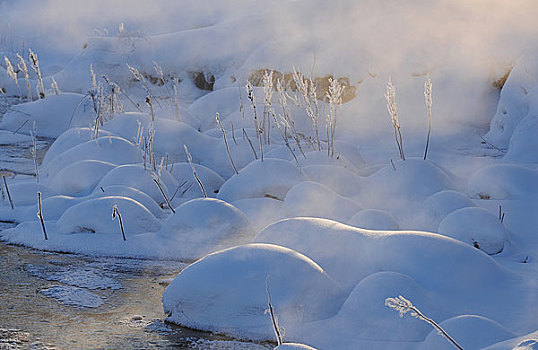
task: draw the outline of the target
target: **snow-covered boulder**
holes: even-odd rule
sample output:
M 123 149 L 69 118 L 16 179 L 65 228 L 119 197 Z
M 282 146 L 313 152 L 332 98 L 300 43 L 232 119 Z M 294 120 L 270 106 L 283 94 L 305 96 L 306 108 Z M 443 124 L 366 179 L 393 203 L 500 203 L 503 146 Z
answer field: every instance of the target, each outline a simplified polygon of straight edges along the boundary
M 70 149 L 80 144 L 84 143 L 93 139 L 95 135 L 95 131 L 87 127 L 78 127 L 69 129 L 58 136 L 47 151 L 44 157 L 41 165 L 45 166 L 53 159 L 57 156 Z M 113 134 L 107 131 L 99 130 L 99 137 L 107 136 L 111 136 Z
M 249 242 L 255 234 L 245 214 L 233 206 L 223 201 L 212 198 L 201 198 L 188 201 L 176 208 L 176 212 L 167 218 L 158 235 L 177 243 L 178 255 L 187 260 L 194 260 L 214 251 Z
M 221 115 L 221 119 L 223 119 L 233 112 L 239 110 L 240 106 L 239 89 L 236 87 L 230 87 L 214 91 L 196 100 L 188 109 L 192 116 L 199 120 L 199 128 L 203 131 L 208 130 L 217 126 L 216 123 L 215 116 L 217 112 Z M 236 124 L 237 129 L 241 127 L 241 124 Z M 243 96 L 246 103 L 246 96 Z
M 383 210 L 373 209 L 367 209 L 360 211 L 354 215 L 348 220 L 347 224 L 353 226 L 360 228 L 371 230 L 398 230 L 399 226 L 394 216 L 388 212 Z
M 439 225 L 438 231 L 439 233 L 459 240 L 475 247 L 491 255 L 499 253 L 503 250 L 507 238 L 504 226 L 495 215 L 483 208 L 471 207 L 467 207 L 455 211 L 445 217 Z
M 190 163 L 180 162 L 172 164 L 169 168 L 170 173 L 175 177 L 179 184 L 181 184 L 186 181 L 188 183 L 184 186 L 186 190 L 182 197 L 187 198 L 203 197 L 203 194 L 194 176 Z M 198 164 L 194 164 L 195 169 L 199 178 L 203 185 L 206 192 L 209 197 L 215 197 L 222 185 L 225 181 L 222 177 L 212 170 L 204 166 Z
M 224 183 L 220 189 L 217 198 L 230 202 L 247 198 L 255 198 L 264 197 L 275 198 L 281 200 L 285 198 L 286 194 L 290 188 L 304 179 L 303 175 L 297 166 L 291 162 L 279 159 L 266 158 L 263 162 L 260 160 L 252 162 L 240 171 L 239 174 L 233 176 Z
M 474 207 L 475 205 L 468 197 L 456 191 L 450 190 L 445 190 L 436 193 L 430 196 L 425 200 L 423 205 L 427 216 L 429 218 L 438 224 L 444 217 L 454 211 L 466 207 Z
M 287 248 L 265 244 L 250 244 L 232 248 L 208 255 L 182 271 L 167 288 L 163 294 L 163 306 L 169 321 L 193 328 L 220 333 L 224 333 L 237 337 L 264 340 L 275 340 L 270 316 L 264 312 L 268 307 L 267 285 L 269 287 L 272 303 L 280 323 L 285 326 L 289 334 L 300 323 L 327 318 L 337 312 L 344 298 L 341 290 L 316 263 L 303 255 Z
M 363 195 L 380 197 L 384 196 L 397 197 L 395 196 L 413 199 L 423 199 L 441 190 L 452 189 L 456 188 L 454 182 L 455 178 L 452 174 L 438 165 L 428 160 L 411 158 L 404 161 L 394 161 L 394 168 L 391 163 L 365 179 Z
M 483 199 L 515 199 L 523 197 L 534 196 L 538 195 L 538 171 L 517 165 L 507 164 L 499 164 L 484 167 L 474 172 L 469 179 L 467 187 L 467 195 L 472 198 Z
M 490 345 L 515 337 L 515 334 L 500 324 L 490 319 L 475 315 L 460 315 L 438 323 L 457 343 L 465 349 L 483 349 Z M 450 350 L 455 348 L 449 341 L 439 334 L 436 329 L 432 329 L 420 347 L 420 350 L 434 349 L 443 350 Z
M 110 171 L 116 167 L 114 164 L 102 161 L 94 160 L 82 160 L 68 165 L 59 171 L 51 180 L 50 185 L 51 189 L 57 193 L 70 196 L 83 196 L 91 193 L 102 178 Z
M 140 149 L 132 143 L 123 138 L 115 136 L 104 136 L 77 145 L 59 154 L 42 166 L 42 175 L 52 177 L 53 176 L 67 166 L 78 161 L 85 160 L 98 160 L 118 165 L 137 163 L 142 161 L 142 153 Z
M 56 194 L 51 188 L 45 185 L 39 183 L 33 182 L 20 182 L 12 184 L 7 179 L 8 186 L 10 193 L 11 198 L 15 207 L 27 205 L 31 205 L 37 203 L 38 197 L 38 192 L 42 192 L 42 199 Z
M 295 343 L 284 343 L 274 348 L 274 350 L 316 350 L 316 349 L 307 345 Z
M 362 209 L 360 205 L 352 199 L 346 198 L 336 193 L 329 188 L 321 184 L 310 181 L 304 181 L 292 187 L 286 195 L 282 209 L 284 215 L 288 217 L 293 217 L 304 216 L 326 218 L 342 222 L 346 222 L 356 213 Z
M 9 112 L 4 115 L 0 124 L 0 128 L 26 134 L 30 134 L 33 129 L 33 123 L 36 122 L 37 135 L 43 137 L 55 138 L 71 127 L 87 126 L 95 120 L 93 109 L 80 107 L 83 104 L 90 104 L 90 99 L 80 94 L 68 93 L 63 93 L 59 95 L 51 95 L 33 102 L 20 104 L 12 107 Z
M 509 149 L 503 158 L 504 161 L 514 163 L 530 163 L 534 164 L 538 163 L 538 155 L 535 151 L 538 147 L 538 138 L 536 138 L 538 131 L 538 113 L 534 114 L 530 114 L 521 120 L 515 129 L 510 139 Z M 538 88 L 535 88 L 533 98 L 537 101 L 536 104 L 538 107 Z
M 158 203 L 164 205 L 166 202 L 149 168 L 145 169 L 143 165 L 137 164 L 127 164 L 129 165 L 118 166 L 106 174 L 97 185 L 96 191 L 100 190 L 100 187 L 105 187 L 115 185 L 129 186 L 139 190 L 145 193 Z M 178 186 L 177 181 L 169 172 L 162 170 L 160 183 L 161 187 L 166 195 L 170 199 L 173 193 Z
M 113 196 L 90 199 L 75 205 L 66 210 L 57 222 L 58 232 L 66 234 L 70 233 L 89 232 L 93 232 L 101 234 L 116 234 L 121 240 L 121 231 L 118 219 L 112 220 L 113 205 L 117 205 L 122 217 L 125 233 L 128 239 L 129 235 L 156 231 L 160 229 L 161 224 L 149 210 L 135 200 L 125 197 Z
M 160 218 L 164 217 L 165 213 L 158 203 L 147 194 L 143 192 L 138 189 L 128 186 L 122 185 L 110 185 L 103 187 L 98 187 L 88 198 L 92 198 L 114 196 L 127 197 L 136 201 L 141 204 L 152 213 L 155 217 Z

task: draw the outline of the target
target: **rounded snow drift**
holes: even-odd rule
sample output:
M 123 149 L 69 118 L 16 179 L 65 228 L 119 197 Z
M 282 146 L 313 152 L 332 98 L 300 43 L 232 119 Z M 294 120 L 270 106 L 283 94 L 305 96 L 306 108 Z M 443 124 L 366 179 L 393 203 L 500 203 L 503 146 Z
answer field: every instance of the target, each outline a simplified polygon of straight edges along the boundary
M 109 233 L 118 234 L 121 238 L 121 232 L 118 220 L 112 220 L 113 205 L 117 205 L 122 217 L 123 225 L 127 236 L 134 234 L 157 231 L 160 227 L 160 223 L 144 206 L 132 199 L 124 197 L 113 196 L 86 200 L 67 209 L 57 222 L 59 233 L 66 233 L 90 232 L 95 233 Z
M 439 324 L 459 345 L 465 349 L 483 349 L 493 344 L 501 342 L 508 339 L 514 338 L 516 335 L 500 324 L 490 319 L 484 317 L 473 315 L 463 315 L 454 317 L 439 323 Z M 455 347 L 446 339 L 438 334 L 437 330 L 433 328 L 422 344 L 420 349 L 452 350 Z
M 436 193 L 428 197 L 424 202 L 424 208 L 427 215 L 437 223 L 438 223 L 445 217 L 452 212 L 459 209 L 467 207 L 474 207 L 475 205 L 468 197 L 456 191 L 450 190 L 444 190 Z
M 371 209 L 367 209 L 358 212 L 349 219 L 348 225 L 370 230 L 398 230 L 399 226 L 395 218 L 388 212 L 383 210 Z
M 522 197 L 536 196 L 538 193 L 538 171 L 521 166 L 504 164 L 500 164 L 483 167 L 472 174 L 468 182 L 467 193 L 471 198 L 483 199 L 487 200 L 492 199 L 514 199 Z
M 304 181 L 292 187 L 286 195 L 282 209 L 284 215 L 288 217 L 316 217 L 330 219 L 342 222 L 346 222 L 356 213 L 362 209 L 359 204 L 352 200 L 339 195 L 324 185 L 310 181 Z
M 64 195 L 73 196 L 82 196 L 90 194 L 94 189 L 100 180 L 110 171 L 116 167 L 114 164 L 96 160 L 83 160 L 71 164 L 60 170 L 53 178 L 49 186 L 56 192 Z
M 270 316 L 264 313 L 267 307 L 267 288 L 270 292 L 273 306 L 281 324 L 291 329 L 299 323 L 327 318 L 334 315 L 338 310 L 345 297 L 341 291 L 317 264 L 305 256 L 287 248 L 266 244 L 248 244 L 213 253 L 194 263 L 181 272 L 167 288 L 163 294 L 163 308 L 169 315 L 168 320 L 192 328 L 226 334 L 237 337 L 261 340 L 275 340 Z
M 228 202 L 232 202 L 240 199 L 265 197 L 283 200 L 290 188 L 304 179 L 302 174 L 295 164 L 281 159 L 266 159 L 262 162 L 261 160 L 251 162 L 237 174 L 228 179 L 222 186 L 217 197 Z
M 483 208 L 473 207 L 467 207 L 455 211 L 444 218 L 439 225 L 438 232 L 443 235 L 451 237 L 472 245 L 490 255 L 498 254 L 503 250 L 506 237 L 505 229 L 498 218 L 493 214 Z
M 176 212 L 167 218 L 158 234 L 173 239 L 178 243 L 176 248 L 182 252 L 178 255 L 186 259 L 194 260 L 214 251 L 249 242 L 255 233 L 243 212 L 231 205 L 221 200 L 210 198 L 192 199 L 176 208 Z
M 307 345 L 295 343 L 284 343 L 274 348 L 273 350 L 316 350 L 316 349 Z

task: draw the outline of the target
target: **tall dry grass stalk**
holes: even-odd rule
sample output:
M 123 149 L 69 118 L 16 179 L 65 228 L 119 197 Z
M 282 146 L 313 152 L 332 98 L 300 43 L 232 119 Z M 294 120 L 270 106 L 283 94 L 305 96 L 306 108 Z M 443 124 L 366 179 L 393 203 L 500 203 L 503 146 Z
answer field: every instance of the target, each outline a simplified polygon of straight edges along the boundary
M 116 218 L 117 217 L 119 221 L 120 228 L 122 233 L 123 240 L 126 241 L 126 237 L 124 228 L 122 216 L 116 204 L 113 207 L 112 216 L 112 220 L 115 220 Z
M 330 107 L 330 112 L 327 116 L 327 120 L 326 125 L 327 132 L 328 156 L 333 157 L 335 151 L 334 144 L 334 140 L 337 118 L 337 106 L 342 104 L 342 95 L 345 87 L 340 84 L 338 80 L 331 77 L 329 80 L 329 85 L 326 97 L 328 100 Z
M 40 220 L 41 225 L 45 240 L 49 240 L 48 239 L 46 228 L 44 222 L 42 210 L 42 196 L 41 192 L 37 191 L 38 197 L 38 209 L 37 216 Z
M 453 346 L 460 350 L 464 350 L 442 327 L 433 320 L 424 315 L 421 311 L 408 300 L 401 295 L 394 298 L 385 298 L 385 304 L 386 306 L 399 312 L 400 317 L 401 317 L 408 312 L 410 312 L 411 316 L 428 323 L 432 326 L 437 330 L 439 334 L 449 341 Z
M 269 276 L 267 276 L 266 281 L 266 290 L 268 301 L 268 309 L 265 310 L 265 313 L 269 313 L 272 323 L 274 333 L 277 341 L 277 345 L 282 345 L 283 341 L 283 329 L 279 326 L 278 319 L 272 304 L 272 300 L 269 285 Z
M 31 131 L 32 142 L 32 146 L 31 153 L 34 163 L 35 170 L 36 182 L 39 183 L 39 171 L 38 162 L 37 157 L 38 159 L 37 152 L 37 128 L 35 120 L 33 123 L 33 127 Z
M 196 169 L 194 165 L 192 156 L 188 150 L 187 146 L 185 145 L 184 144 L 184 149 L 189 163 L 191 167 L 193 174 L 193 175 L 199 186 L 205 198 L 207 198 L 208 197 L 205 189 L 202 182 L 197 173 Z
M 8 75 L 15 83 L 19 93 L 19 100 L 22 100 L 22 93 L 18 80 L 17 72 L 14 70 L 13 66 L 7 56 L 4 56 L 4 58 L 6 65 L 6 71 Z
M 294 67 L 293 70 L 293 78 L 297 88 L 301 95 L 304 103 L 304 108 L 306 113 L 311 121 L 315 136 L 318 151 L 321 151 L 321 144 L 319 134 L 319 130 L 318 126 L 319 122 L 319 108 L 317 100 L 317 96 L 316 87 L 311 77 L 308 79 L 303 76 L 301 72 Z
M 424 91 L 425 103 L 427 107 L 428 121 L 428 130 L 425 149 L 424 156 L 424 160 L 426 160 L 429 146 L 431 130 L 432 125 L 431 127 L 432 118 L 431 120 L 432 110 L 433 101 L 432 96 L 432 88 L 433 88 L 431 80 L 429 73 L 425 82 L 424 87 Z
M 239 174 L 232 157 L 228 143 L 225 130 L 224 129 L 221 122 L 219 113 L 217 111 L 216 116 L 216 121 L 223 135 L 226 151 L 230 160 L 231 165 L 235 173 L 235 174 Z
M 405 161 L 405 156 L 403 146 L 403 142 L 400 127 L 399 119 L 397 111 L 396 96 L 396 89 L 392 82 L 391 78 L 389 78 L 386 91 L 385 97 L 387 101 L 387 109 L 391 117 L 392 122 L 394 129 L 395 137 L 401 159 Z
M 26 84 L 28 102 L 32 102 L 32 94 L 30 80 L 28 70 L 26 63 L 24 59 L 21 55 L 17 53 L 18 62 L 17 65 L 20 71 L 22 71 L 24 75 Z
M 12 198 L 10 194 L 10 193 L 7 182 L 6 178 L 4 175 L 2 176 L 5 189 L 7 194 L 11 209 L 13 210 L 14 208 L 14 206 Z
M 247 96 L 251 103 L 252 109 L 253 109 L 254 123 L 255 128 L 257 136 L 259 143 L 261 159 L 262 163 L 264 158 L 263 149 L 263 126 L 260 126 L 257 113 L 256 102 L 253 87 L 249 80 L 248 82 L 247 80 L 246 88 Z
M 39 66 L 39 62 L 37 54 L 35 53 L 30 49 L 29 50 L 29 58 L 33 68 L 37 76 L 38 82 L 38 90 L 39 96 L 41 99 L 45 98 L 45 90 L 42 76 L 41 71 Z

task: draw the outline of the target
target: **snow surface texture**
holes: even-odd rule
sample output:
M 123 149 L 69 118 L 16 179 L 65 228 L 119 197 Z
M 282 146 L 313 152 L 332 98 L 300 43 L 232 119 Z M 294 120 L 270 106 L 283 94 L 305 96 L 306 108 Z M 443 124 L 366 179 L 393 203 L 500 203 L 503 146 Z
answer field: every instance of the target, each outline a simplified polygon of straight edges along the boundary
M 341 2 L 276 0 L 272 2 L 164 0 L 156 4 L 118 0 L 113 4 L 89 3 L 83 8 L 63 0 L 35 3 L 23 0 L 2 3 L 0 52 L 16 64 L 16 48 L 29 45 L 39 53 L 47 97 L 38 100 L 35 74 L 30 66 L 31 102 L 26 102 L 24 75 L 18 72 L 23 98 L 1 62 L 0 83 L 8 101 L 18 100 L 0 120 L 2 152 L 13 145 L 31 149 L 34 123 L 38 138 L 56 138 L 39 166 L 39 178 L 5 171 L 7 188 L 2 184 L 0 219 L 21 224 L 1 233 L 1 240 L 42 249 L 101 255 L 196 261 L 170 284 L 162 300 L 173 322 L 239 337 L 275 340 L 267 310 L 267 283 L 280 324 L 286 329 L 285 340 L 324 349 L 424 349 L 450 346 L 428 324 L 407 315 L 402 318 L 384 305 L 384 298 L 403 295 L 443 326 L 466 348 L 535 349 L 536 306 L 537 209 L 538 52 L 530 46 L 538 34 L 534 1 L 507 2 L 425 1 L 394 2 L 345 0 Z M 70 284 L 41 291 L 70 303 L 99 304 L 91 295 L 80 295 L 78 289 L 96 278 L 88 269 L 72 279 L 52 272 L 52 280 Z M 327 117 L 331 111 L 325 97 L 329 75 L 344 84 L 344 104 L 337 106 L 334 155 L 328 149 Z M 406 159 L 401 161 L 383 96 L 390 75 L 397 88 L 397 102 Z M 314 124 L 291 76 L 294 65 L 317 84 L 319 98 L 310 106 L 320 114 Z M 423 92 L 427 72 L 433 80 L 433 131 L 427 160 L 423 159 L 427 120 Z M 270 69 L 287 84 L 284 104 L 278 91 L 262 88 L 263 69 Z M 45 240 L 37 217 L 37 191 L 42 193 L 42 209 L 49 240 Z M 127 240 L 123 241 L 119 219 L 111 220 L 114 205 L 120 213 Z M 32 155 L 28 152 L 24 174 L 33 171 Z M 65 9 L 56 25 L 49 23 L 57 14 L 56 8 Z M 50 88 L 53 76 L 62 91 L 57 94 Z M 251 96 L 245 87 L 248 78 L 254 85 Z M 136 78 L 125 64 L 141 71 Z M 269 107 L 273 107 L 279 123 L 274 123 Z M 278 348 L 302 348 L 288 343 Z M 90 64 L 97 78 L 93 86 Z M 219 113 L 225 138 L 215 114 Z

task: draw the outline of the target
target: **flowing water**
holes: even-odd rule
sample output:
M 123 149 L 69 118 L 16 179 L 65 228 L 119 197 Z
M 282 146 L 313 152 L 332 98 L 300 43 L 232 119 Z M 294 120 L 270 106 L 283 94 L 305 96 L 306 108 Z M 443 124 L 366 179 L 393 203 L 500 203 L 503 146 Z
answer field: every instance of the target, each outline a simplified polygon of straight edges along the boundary
M 0 242 L 0 349 L 229 349 L 269 349 L 272 345 L 242 342 L 207 333 L 199 332 L 166 323 L 161 301 L 161 296 L 167 284 L 185 265 L 177 262 L 111 258 L 95 258 L 78 255 L 41 252 L 23 247 L 8 245 Z M 34 170 L 30 150 L 32 139 L 4 142 L 13 137 L 5 133 L 4 139 L 0 136 L 0 175 L 28 176 Z M 53 140 L 39 140 L 38 145 L 39 153 L 43 154 Z M 0 222 L 0 230 L 10 227 L 11 223 Z

